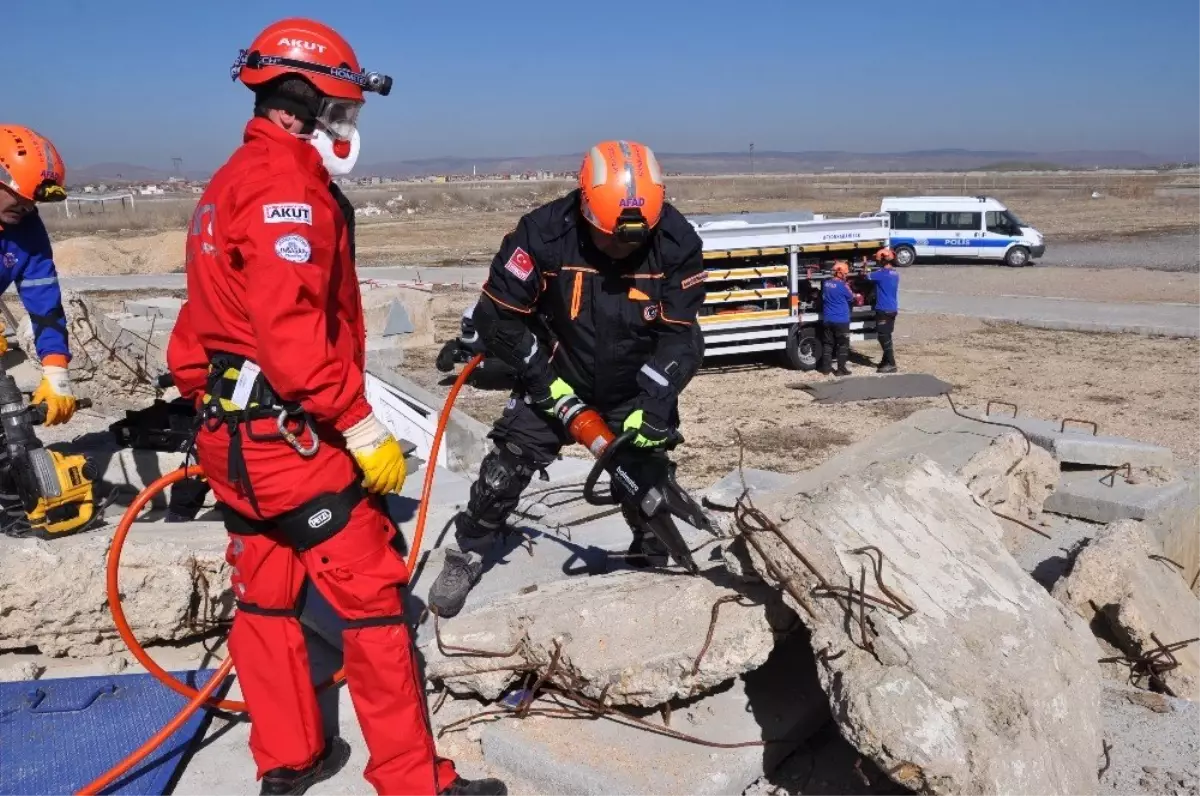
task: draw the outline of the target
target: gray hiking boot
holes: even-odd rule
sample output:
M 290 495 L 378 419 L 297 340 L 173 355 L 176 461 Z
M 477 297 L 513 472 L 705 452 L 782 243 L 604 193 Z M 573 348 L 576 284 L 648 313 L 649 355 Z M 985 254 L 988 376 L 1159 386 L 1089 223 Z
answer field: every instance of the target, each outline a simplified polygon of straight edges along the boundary
M 446 553 L 444 565 L 437 578 L 431 586 L 428 597 L 428 609 L 442 618 L 452 618 L 460 612 L 470 591 L 480 578 L 483 566 L 482 557 L 472 552 L 463 552 L 454 548 L 449 548 Z

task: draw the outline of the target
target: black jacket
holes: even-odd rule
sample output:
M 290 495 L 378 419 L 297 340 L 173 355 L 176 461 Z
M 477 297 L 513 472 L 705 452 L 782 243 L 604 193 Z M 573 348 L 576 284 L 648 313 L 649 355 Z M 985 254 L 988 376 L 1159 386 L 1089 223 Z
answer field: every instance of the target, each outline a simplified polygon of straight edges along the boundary
M 584 401 L 599 407 L 611 406 L 640 397 L 645 410 L 666 418 L 679 392 L 699 367 L 703 349 L 696 316 L 705 298 L 701 239 L 684 217 L 668 203 L 648 245 L 624 261 L 613 261 L 594 247 L 579 210 L 578 190 L 527 213 L 505 238 L 493 261 L 474 320 L 490 352 L 514 366 L 531 398 L 545 397 L 552 379 L 560 377 L 569 383 Z

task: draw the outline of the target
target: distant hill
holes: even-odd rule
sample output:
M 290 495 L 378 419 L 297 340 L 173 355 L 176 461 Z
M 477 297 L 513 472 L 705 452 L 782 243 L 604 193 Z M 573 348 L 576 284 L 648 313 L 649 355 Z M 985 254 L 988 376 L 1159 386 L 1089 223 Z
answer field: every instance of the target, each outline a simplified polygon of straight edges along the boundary
M 839 151 L 807 151 L 803 152 L 755 151 L 753 165 L 755 173 L 873 172 L 999 170 L 1029 169 L 1152 168 L 1172 159 L 1130 150 L 1029 152 L 955 149 L 937 149 L 890 153 L 859 153 Z M 359 164 L 355 174 L 400 178 L 447 174 L 506 174 L 542 171 L 575 171 L 579 166 L 580 154 L 501 158 L 446 157 Z M 701 175 L 751 172 L 748 152 L 712 152 L 708 153 L 658 153 L 663 167 L 668 172 Z M 69 170 L 71 185 L 105 181 L 141 182 L 166 180 L 174 172 L 124 163 L 103 163 Z M 201 180 L 211 172 L 185 171 L 183 177 Z

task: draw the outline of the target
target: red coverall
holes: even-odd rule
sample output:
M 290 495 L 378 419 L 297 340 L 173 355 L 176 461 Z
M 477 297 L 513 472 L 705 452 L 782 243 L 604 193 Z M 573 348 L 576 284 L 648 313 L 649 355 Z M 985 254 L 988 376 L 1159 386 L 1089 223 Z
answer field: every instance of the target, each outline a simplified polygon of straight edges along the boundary
M 168 349 L 168 365 L 183 396 L 198 399 L 205 391 L 210 354 L 223 351 L 257 362 L 266 381 L 283 400 L 299 402 L 315 422 L 321 446 L 313 458 L 303 458 L 286 441 L 254 441 L 242 432 L 245 466 L 259 511 L 229 476 L 227 427 L 199 431 L 196 451 L 217 499 L 244 517 L 265 520 L 302 505 L 322 492 L 338 492 L 362 477 L 340 433 L 370 413 L 364 392 L 365 326 L 346 222 L 328 188 L 329 177 L 315 148 L 267 121 L 255 118 L 245 127 L 244 143 L 215 175 L 200 200 L 187 237 L 187 301 L 175 325 Z M 363 775 L 382 794 L 435 794 L 457 778 L 452 762 L 436 757 L 423 690 L 403 612 L 401 590 L 409 577 L 403 560 L 389 543 L 396 531 L 373 497 L 354 507 L 349 522 L 337 535 L 300 554 L 273 534 L 232 535 L 227 554 L 238 604 L 276 611 L 276 616 L 237 610 L 228 642 L 252 721 L 250 745 L 260 776 L 277 767 L 301 769 L 313 764 L 325 745 L 300 622 L 282 609 L 294 609 L 306 574 L 343 618 L 376 621 L 344 631 L 345 674 L 371 757 Z M 272 419 L 251 421 L 258 434 L 272 433 Z M 310 445 L 309 431 L 300 440 Z

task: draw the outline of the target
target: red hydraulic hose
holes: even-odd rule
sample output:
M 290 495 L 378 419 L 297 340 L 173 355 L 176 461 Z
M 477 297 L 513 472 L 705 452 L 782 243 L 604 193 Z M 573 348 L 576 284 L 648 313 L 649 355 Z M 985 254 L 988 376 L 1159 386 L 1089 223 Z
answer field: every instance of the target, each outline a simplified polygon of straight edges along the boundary
M 232 658 L 227 658 L 202 689 L 198 691 L 177 680 L 153 660 L 133 634 L 122 607 L 119 585 L 119 561 L 125 540 L 135 519 L 149 501 L 168 486 L 186 478 L 203 476 L 203 470 L 198 465 L 172 471 L 156 480 L 141 491 L 125 512 L 117 526 L 107 558 L 107 598 L 117 631 L 139 663 L 160 682 L 190 700 L 180 713 L 140 747 L 103 775 L 79 791 L 80 796 L 95 796 L 143 760 L 190 718 L 201 706 L 233 712 L 246 712 L 246 706 L 243 701 L 229 700 L 210 701 L 212 694 L 233 668 Z M 451 389 L 441 412 L 432 442 L 412 543 L 406 563 L 409 574 L 413 571 L 419 557 L 440 444 L 455 401 L 468 376 L 482 360 L 482 355 L 476 355 L 463 367 Z M 321 690 L 344 681 L 344 670 L 338 670 Z

